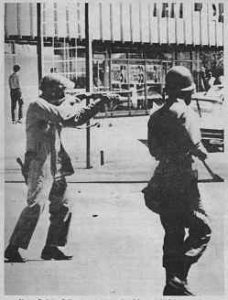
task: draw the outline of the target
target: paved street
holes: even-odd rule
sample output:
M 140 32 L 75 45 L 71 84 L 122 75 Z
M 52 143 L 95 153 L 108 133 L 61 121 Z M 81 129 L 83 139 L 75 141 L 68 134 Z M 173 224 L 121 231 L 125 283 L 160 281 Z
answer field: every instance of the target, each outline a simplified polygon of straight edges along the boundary
M 5 293 L 9 295 L 50 295 L 101 296 L 119 297 L 123 295 L 135 296 L 141 299 L 149 299 L 153 296 L 161 297 L 164 279 L 164 272 L 161 261 L 162 252 L 163 232 L 158 217 L 145 208 L 141 191 L 155 168 L 155 162 L 151 158 L 147 149 L 140 139 L 146 139 L 146 127 L 148 117 L 132 117 L 100 120 L 101 127 L 91 129 L 91 159 L 92 169 L 85 169 L 85 130 L 66 129 L 64 135 L 67 150 L 71 155 L 76 171 L 74 175 L 68 178 L 73 205 L 73 216 L 67 251 L 75 256 L 71 262 L 49 262 L 40 260 L 40 252 L 44 244 L 48 222 L 47 206 L 32 240 L 30 248 L 22 254 L 29 260 L 24 264 L 5 264 Z M 200 188 L 208 214 L 210 215 L 213 233 L 211 242 L 205 254 L 197 265 L 193 267 L 188 282 L 197 295 L 223 296 L 224 290 L 224 224 L 225 220 L 227 187 L 224 183 L 201 183 Z M 26 188 L 14 158 L 23 155 L 25 141 L 24 125 L 12 125 L 6 122 L 5 162 L 6 166 L 5 203 L 5 241 L 7 241 L 25 201 Z M 208 161 L 211 167 L 223 177 L 227 176 L 227 166 L 224 162 L 224 154 L 211 154 Z M 200 164 L 200 178 L 210 177 Z M 100 165 L 100 150 L 104 151 L 104 166 Z

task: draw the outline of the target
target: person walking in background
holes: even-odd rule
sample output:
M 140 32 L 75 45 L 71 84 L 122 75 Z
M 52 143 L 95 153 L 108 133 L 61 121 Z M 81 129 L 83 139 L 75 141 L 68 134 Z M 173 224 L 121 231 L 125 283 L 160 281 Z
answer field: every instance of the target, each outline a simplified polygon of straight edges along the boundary
M 206 91 L 207 80 L 206 79 L 206 72 L 205 67 L 202 66 L 200 71 L 199 74 L 199 91 Z
M 207 92 L 215 83 L 215 79 L 216 80 L 214 76 L 213 76 L 211 71 L 208 71 L 207 77 L 206 80 L 206 88 Z
M 21 122 L 23 115 L 22 109 L 23 105 L 22 93 L 21 90 L 18 72 L 20 71 L 20 66 L 16 64 L 16 65 L 13 66 L 13 71 L 14 71 L 9 77 L 9 82 L 11 101 L 11 114 L 12 122 L 13 124 L 17 123 L 21 123 Z M 18 104 L 18 118 L 16 122 L 15 120 L 15 111 Z
M 163 248 L 163 266 L 166 271 L 166 283 L 163 291 L 163 295 L 184 295 L 188 296 L 193 295 L 190 291 L 187 284 L 187 278 L 189 270 L 192 264 L 198 261 L 206 248 L 211 236 L 211 231 L 208 220 L 208 217 L 203 207 L 197 183 L 197 171 L 194 167 L 194 157 L 198 157 L 201 160 L 205 160 L 207 156 L 206 151 L 201 143 L 201 137 L 198 117 L 189 106 L 194 88 L 193 78 L 189 70 L 181 66 L 175 66 L 167 72 L 166 81 L 166 92 L 168 97 L 163 107 L 153 113 L 150 118 L 148 124 L 148 146 L 151 155 L 159 162 L 152 177 L 147 186 L 143 191 L 146 205 L 149 209 L 159 214 L 161 222 L 165 232 Z
M 38 98 L 31 102 L 28 108 L 26 118 L 26 150 L 24 164 L 22 163 L 22 173 L 28 186 L 27 199 L 27 205 L 22 212 L 11 236 L 7 247 L 5 251 L 5 257 L 8 262 L 25 262 L 20 254 L 19 249 L 27 249 L 45 204 L 48 198 L 50 202 L 49 208 L 50 218 L 50 224 L 47 235 L 46 242 L 41 254 L 41 258 L 45 260 L 68 260 L 73 257 L 65 254 L 58 248 L 66 245 L 71 217 L 69 195 L 67 195 L 67 186 L 66 177 L 74 173 L 70 158 L 64 148 L 61 136 L 62 127 L 73 127 L 84 124 L 99 111 L 105 102 L 109 101 L 108 96 L 97 95 L 93 97 L 97 99 L 87 106 L 76 105 L 78 98 L 65 98 L 65 90 L 74 88 L 74 83 L 66 78 L 54 73 L 43 77 L 40 88 L 42 93 Z M 92 95 L 85 94 L 81 96 L 93 98 Z

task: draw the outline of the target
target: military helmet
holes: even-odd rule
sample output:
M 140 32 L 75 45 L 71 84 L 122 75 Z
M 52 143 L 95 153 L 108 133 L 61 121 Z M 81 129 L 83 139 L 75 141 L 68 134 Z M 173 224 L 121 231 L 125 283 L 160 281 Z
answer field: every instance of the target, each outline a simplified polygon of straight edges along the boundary
M 56 88 L 60 90 L 69 89 L 75 88 L 74 87 L 74 83 L 65 77 L 59 74 L 53 73 L 46 75 L 42 78 L 40 86 L 40 90 L 42 91 L 46 91 L 48 87 L 49 88 Z
M 191 72 L 186 67 L 182 66 L 173 66 L 168 72 L 165 79 L 166 90 L 169 94 L 170 91 L 177 92 L 193 92 L 195 88 L 195 86 Z

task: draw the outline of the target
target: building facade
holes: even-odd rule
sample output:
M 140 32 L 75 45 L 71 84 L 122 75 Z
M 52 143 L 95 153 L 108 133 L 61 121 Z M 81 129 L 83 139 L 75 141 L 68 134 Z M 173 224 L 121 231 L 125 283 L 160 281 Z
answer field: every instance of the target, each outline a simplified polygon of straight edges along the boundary
M 96 1 L 89 1 L 89 14 L 90 36 L 92 40 L 93 64 L 93 82 L 94 88 L 104 90 L 128 91 L 134 88 L 143 92 L 147 99 L 148 87 L 161 94 L 167 69 L 176 64 L 188 66 L 192 70 L 197 86 L 197 90 L 201 90 L 201 69 L 212 70 L 214 76 L 219 76 L 222 71 L 218 66 L 222 59 L 224 40 L 224 0 L 203 0 L 199 1 L 193 0 L 186 1 L 176 0 L 171 1 L 143 0 Z M 29 47 L 29 53 L 35 53 L 38 37 L 38 29 L 40 29 L 42 40 L 42 74 L 50 72 L 56 72 L 64 74 L 75 82 L 75 87 L 81 89 L 85 88 L 85 1 L 46 1 L 41 4 L 40 20 L 38 21 L 37 4 L 33 2 L 21 3 L 5 3 L 5 29 L 6 61 L 30 61 L 25 57 L 29 54 L 22 50 Z M 36 65 L 34 64 L 34 73 L 37 73 Z M 37 74 L 32 77 L 37 79 Z

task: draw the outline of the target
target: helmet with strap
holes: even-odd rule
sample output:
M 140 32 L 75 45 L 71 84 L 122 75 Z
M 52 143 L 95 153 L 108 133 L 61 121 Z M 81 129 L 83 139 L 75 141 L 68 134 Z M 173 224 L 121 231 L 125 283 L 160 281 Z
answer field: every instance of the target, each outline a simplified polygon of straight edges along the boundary
M 193 92 L 195 88 L 195 83 L 194 85 L 193 77 L 191 73 L 186 67 L 182 66 L 173 66 L 168 72 L 165 79 L 165 87 L 168 94 L 172 93 Z

